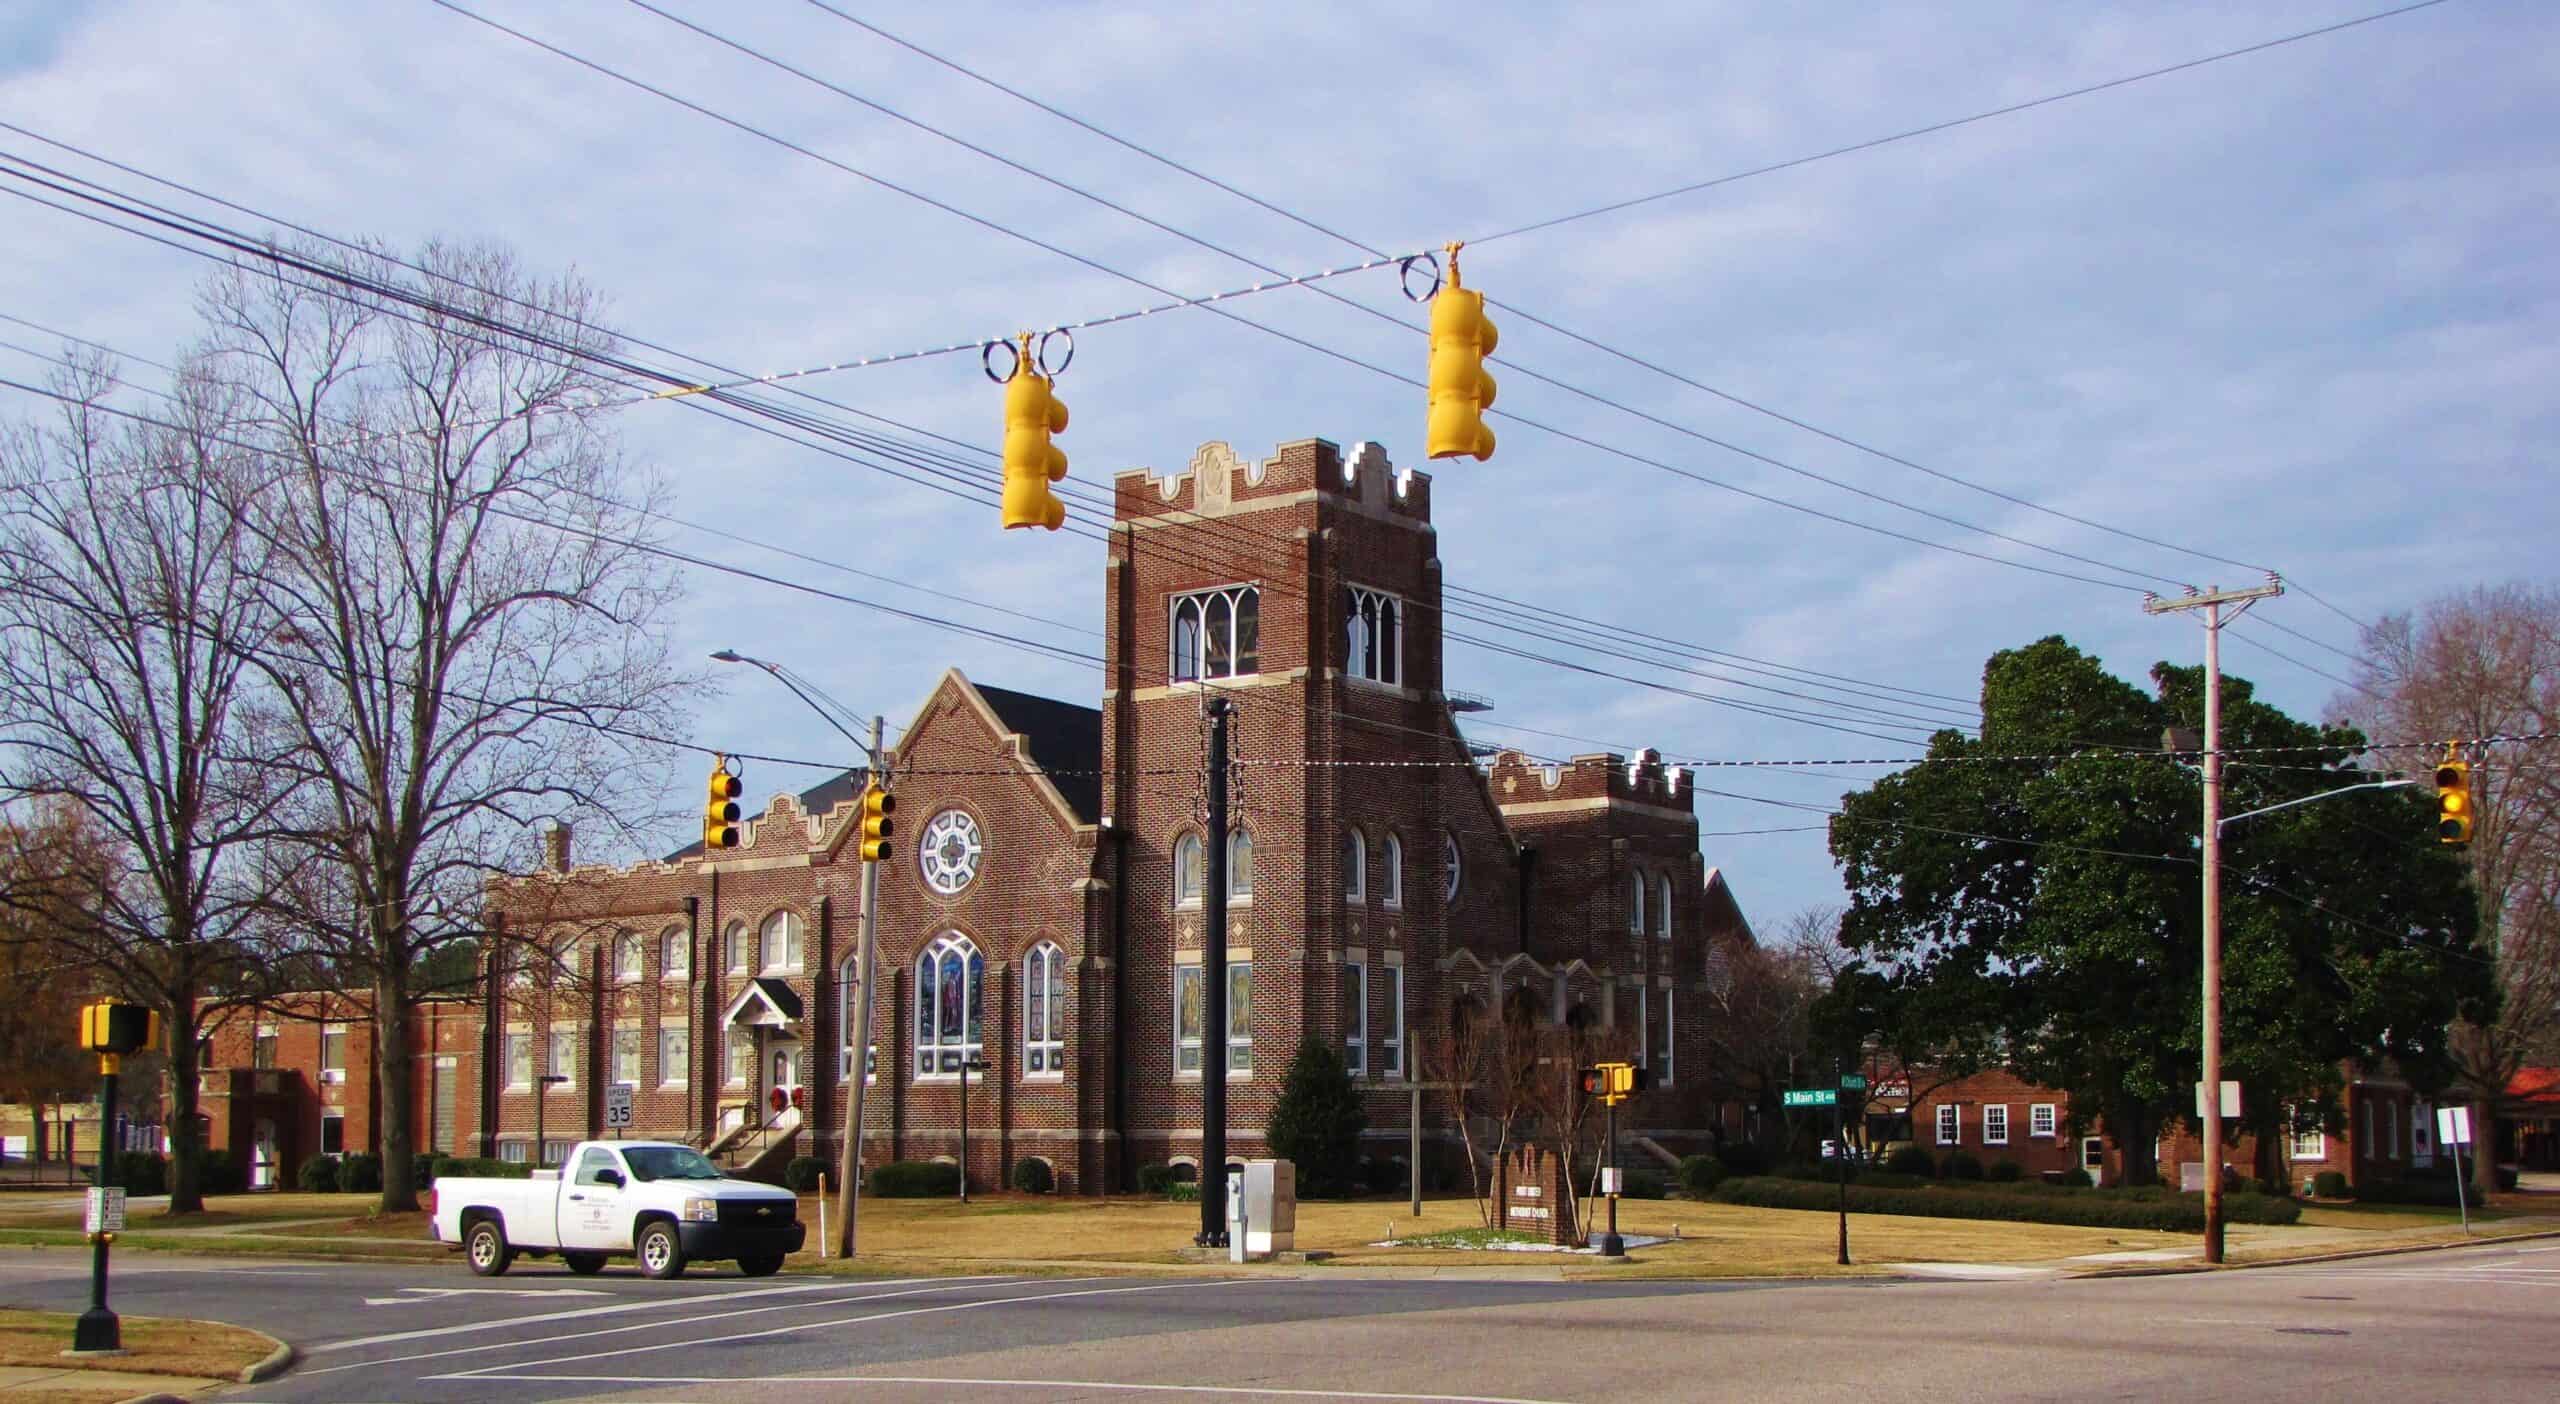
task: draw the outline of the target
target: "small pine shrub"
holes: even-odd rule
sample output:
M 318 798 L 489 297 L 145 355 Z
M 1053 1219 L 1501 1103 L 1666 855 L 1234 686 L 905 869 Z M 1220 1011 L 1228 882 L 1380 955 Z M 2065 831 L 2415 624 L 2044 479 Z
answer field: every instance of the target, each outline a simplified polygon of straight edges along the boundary
M 1984 1168 L 1979 1158 L 1964 1150 L 1953 1150 L 1946 1153 L 1939 1163 L 1938 1169 L 1940 1178 L 1952 1181 L 1981 1181 L 1984 1177 Z
M 867 1172 L 866 1186 L 874 1196 L 882 1198 L 919 1198 L 956 1196 L 960 1187 L 960 1168 L 955 1164 L 939 1162 L 900 1161 L 882 1165 Z
M 1691 1196 L 1703 1198 L 1709 1195 L 1726 1176 L 1725 1166 L 1718 1157 L 1711 1155 L 1695 1155 L 1682 1158 L 1675 1173 L 1681 1188 Z
M 314 1157 L 304 1162 L 297 1175 L 297 1185 L 305 1193 L 335 1193 L 340 1189 L 339 1178 L 340 1163 L 336 1157 L 324 1155 Z
M 2017 1160 L 2005 1157 L 1991 1163 L 1985 1170 L 1984 1178 L 1991 1182 L 2012 1183 L 2023 1180 L 2026 1168 Z
M 2313 1177 L 2313 1192 L 2316 1197 L 2326 1199 L 2343 1199 L 2349 1197 L 2350 1185 L 2345 1175 L 2337 1171 L 2320 1171 Z
M 1017 1160 L 1011 1169 L 1010 1182 L 1013 1189 L 1024 1193 L 1049 1194 L 1056 1191 L 1056 1174 L 1050 1163 L 1040 1158 L 1027 1156 Z
M 1144 1194 L 1159 1196 L 1169 1196 L 1171 1189 L 1177 1182 L 1173 1166 L 1161 1163 L 1143 1165 L 1138 1170 L 1136 1180 L 1139 1191 Z
M 1291 1061 L 1265 1129 L 1265 1139 L 1275 1156 L 1293 1162 L 1297 1192 L 1300 1198 L 1346 1197 L 1356 1187 L 1359 1168 L 1359 1139 L 1367 1124 L 1366 1110 L 1340 1051 L 1331 1043 L 1311 1036 L 1303 1038 Z
M 433 1151 L 415 1153 L 412 1158 L 412 1173 L 413 1183 L 417 1188 L 424 1189 L 432 1186 L 441 1166 L 447 1158 Z
M 2056 1183 L 2066 1188 L 2090 1188 L 2094 1186 L 2094 1180 L 2084 1167 L 2073 1167 L 2058 1178 Z
M 377 1193 L 382 1189 L 383 1178 L 381 1157 L 377 1154 L 360 1152 L 347 1154 L 340 1159 L 338 1171 L 338 1188 L 344 1192 Z
M 1885 1157 L 1882 1168 L 1886 1173 L 1919 1177 L 1934 1177 L 1936 1168 L 1928 1152 L 1918 1146 L 1905 1144 L 1894 1149 Z
M 157 1153 L 138 1151 L 117 1152 L 114 1164 L 116 1185 L 126 1190 L 129 1196 L 154 1195 L 167 1193 L 167 1164 Z M 96 1184 L 96 1166 L 90 1170 L 90 1183 Z
M 830 1168 L 826 1160 L 811 1156 L 797 1156 L 786 1163 L 782 1175 L 784 1186 L 798 1193 L 810 1193 L 816 1191 L 822 1178 Z

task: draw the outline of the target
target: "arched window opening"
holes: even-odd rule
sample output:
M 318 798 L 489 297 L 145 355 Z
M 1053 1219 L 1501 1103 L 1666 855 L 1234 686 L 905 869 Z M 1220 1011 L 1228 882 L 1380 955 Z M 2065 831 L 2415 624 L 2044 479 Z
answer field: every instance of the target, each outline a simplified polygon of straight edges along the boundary
M 1657 878 L 1655 909 L 1654 913 L 1656 934 L 1666 940 L 1672 936 L 1672 880 L 1667 874 Z
M 1631 876 L 1628 928 L 1631 933 L 1642 935 L 1646 930 L 1647 877 L 1639 870 Z
M 1366 840 L 1362 832 L 1357 826 L 1346 829 L 1343 838 L 1341 860 L 1345 900 L 1357 904 L 1365 899 Z
M 1403 851 L 1400 836 L 1391 832 L 1384 838 L 1381 877 L 1381 895 L 1384 905 L 1399 908 L 1402 904 Z
M 663 931 L 660 938 L 662 976 L 666 978 L 690 978 L 690 946 L 686 931 L 681 926 L 672 926 Z
M 1065 1027 L 1065 955 L 1056 944 L 1044 941 L 1033 948 L 1025 964 L 1024 999 L 1024 1070 L 1030 1075 L 1061 1075 L 1065 1070 L 1063 1051 Z
M 736 921 L 727 926 L 724 938 L 724 961 L 727 972 L 733 974 L 743 974 L 751 969 L 748 928 L 743 921 Z
M 1176 682 L 1200 679 L 1202 654 L 1200 601 L 1195 598 L 1182 598 L 1174 603 L 1171 652 L 1172 656 L 1171 679 Z
M 763 948 L 764 968 L 768 973 L 785 974 L 797 973 L 802 968 L 804 953 L 801 921 L 795 913 L 785 911 L 775 913 L 766 920 L 763 930 Z
M 1252 892 L 1253 845 L 1249 831 L 1240 826 L 1230 831 L 1228 843 L 1228 893 L 1230 900 L 1249 900 Z
M 965 1061 L 982 1054 L 983 959 L 972 942 L 956 933 L 947 933 L 928 944 L 916 963 L 915 1034 L 917 1076 L 958 1076 Z
M 1259 667 L 1259 592 L 1256 586 L 1240 585 L 1175 596 L 1170 604 L 1169 680 L 1183 682 L 1254 674 Z
M 1177 838 L 1174 850 L 1174 887 L 1176 906 L 1196 906 L 1203 900 L 1205 857 L 1201 839 L 1196 833 L 1186 832 Z

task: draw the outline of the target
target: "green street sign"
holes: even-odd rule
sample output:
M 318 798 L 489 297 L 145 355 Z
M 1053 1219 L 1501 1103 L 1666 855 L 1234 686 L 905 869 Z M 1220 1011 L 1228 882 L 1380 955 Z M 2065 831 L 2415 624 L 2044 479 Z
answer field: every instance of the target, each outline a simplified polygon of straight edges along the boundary
M 1863 1075 L 1855 1074 L 1841 1076 L 1839 1085 L 1842 1090 L 1851 1091 L 1865 1091 L 1868 1085 L 1867 1080 Z
M 1800 1089 L 1786 1090 L 1783 1094 L 1783 1105 L 1787 1107 L 1812 1106 L 1831 1106 L 1836 1104 L 1837 1094 L 1834 1089 L 1823 1088 L 1819 1089 Z

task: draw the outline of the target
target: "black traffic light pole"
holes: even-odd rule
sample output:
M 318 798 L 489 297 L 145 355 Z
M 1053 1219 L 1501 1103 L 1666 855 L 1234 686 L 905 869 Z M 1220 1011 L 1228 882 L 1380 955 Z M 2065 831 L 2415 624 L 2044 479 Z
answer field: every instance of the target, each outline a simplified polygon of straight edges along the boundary
M 1598 1246 L 1601 1256 L 1612 1258 L 1624 1255 L 1623 1241 L 1617 1226 L 1618 1193 L 1613 1189 L 1607 1196 L 1607 1226 Z M 1604 1171 L 1615 1170 L 1617 1166 L 1617 1139 L 1615 1131 L 1615 1110 L 1619 1097 L 1613 1090 L 1605 1094 Z
M 121 1352 L 120 1319 L 107 1305 L 110 1234 L 102 1230 L 91 1235 L 93 1246 L 91 1302 L 89 1308 L 75 1321 L 74 1352 Z M 114 1187 L 117 1149 L 113 1132 L 118 1080 L 118 1058 L 110 1054 L 100 1059 L 104 1070 L 100 1098 L 100 1133 L 98 1139 L 96 1184 L 101 1190 Z
M 1207 703 L 1209 750 L 1206 781 L 1206 883 L 1202 965 L 1203 1005 L 1201 1100 L 1203 1124 L 1200 1177 L 1201 1228 L 1194 1245 L 1203 1248 L 1228 1247 L 1226 1162 L 1228 862 L 1227 856 L 1229 739 L 1233 702 L 1220 696 Z
M 1849 1160 L 1849 1149 L 1845 1132 L 1845 1089 L 1840 1086 L 1842 1080 L 1840 1059 L 1835 1058 L 1833 1077 L 1833 1102 L 1835 1109 L 1835 1148 L 1838 1153 L 1838 1227 L 1837 1264 L 1845 1266 L 1850 1264 L 1846 1210 L 1846 1194 Z

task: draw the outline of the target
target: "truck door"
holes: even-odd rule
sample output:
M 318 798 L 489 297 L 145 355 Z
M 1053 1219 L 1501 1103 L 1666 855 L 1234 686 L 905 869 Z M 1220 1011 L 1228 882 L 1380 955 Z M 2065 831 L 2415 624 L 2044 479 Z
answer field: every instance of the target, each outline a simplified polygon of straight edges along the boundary
M 590 1145 L 581 1153 L 566 1183 L 560 1186 L 558 1229 L 560 1247 L 571 1250 L 628 1251 L 633 1247 L 630 1226 L 631 1217 L 623 1203 L 629 1173 L 616 1152 L 602 1145 Z

